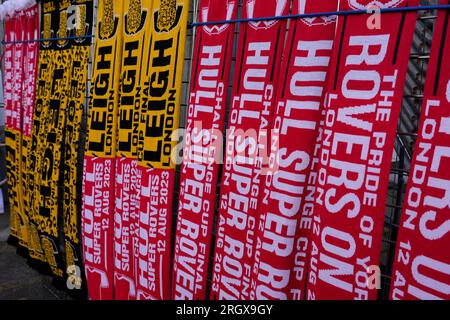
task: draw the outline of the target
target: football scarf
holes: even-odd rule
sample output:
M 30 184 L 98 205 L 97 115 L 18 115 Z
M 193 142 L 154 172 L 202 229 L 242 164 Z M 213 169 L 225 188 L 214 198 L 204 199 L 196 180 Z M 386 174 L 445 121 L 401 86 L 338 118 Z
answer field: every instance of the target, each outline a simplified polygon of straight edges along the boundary
M 15 163 L 15 167 L 18 171 L 14 173 L 16 180 L 14 187 L 17 193 L 17 197 L 16 201 L 18 205 L 17 218 L 18 218 L 17 223 L 19 238 L 19 244 L 21 247 L 28 248 L 28 238 L 29 234 L 28 227 L 28 216 L 26 213 L 24 206 L 22 188 L 23 171 L 22 154 L 22 140 L 23 134 L 22 127 L 23 111 L 24 107 L 23 100 L 24 64 L 25 49 L 26 45 L 22 42 L 14 43 L 14 56 L 13 63 L 14 67 L 13 84 L 14 91 L 13 96 L 13 125 L 15 150 L 14 155 Z M 27 18 L 24 11 L 20 11 L 15 18 L 15 28 L 16 40 L 21 41 L 26 40 L 27 28 Z
M 170 299 L 171 259 L 171 242 L 172 208 L 175 170 L 176 164 L 171 155 L 176 153 L 177 138 L 172 136 L 179 124 L 181 89 L 189 0 L 154 0 L 153 5 L 153 13 L 151 26 L 150 41 L 149 68 L 147 80 L 144 86 L 143 94 L 146 99 L 142 102 L 141 113 L 138 164 L 138 169 L 141 174 L 141 183 L 139 211 L 139 256 L 137 264 L 137 276 L 138 299 Z
M 98 10 L 95 46 L 89 110 L 88 129 L 84 165 L 82 224 L 82 234 L 85 269 L 89 298 L 94 300 L 103 299 L 112 299 L 114 295 L 114 263 L 113 248 L 114 238 L 113 219 L 115 195 L 115 163 L 117 122 L 118 116 L 118 103 L 122 48 L 122 31 L 123 1 L 100 0 Z
M 386 198 L 395 135 L 402 99 L 408 61 L 416 19 L 416 12 L 401 12 L 383 15 L 380 28 L 369 27 L 366 15 L 343 16 L 338 18 L 338 29 L 331 63 L 325 121 L 316 189 L 315 219 L 312 228 L 313 232 L 307 294 L 307 299 L 375 299 L 377 294 L 376 286 L 372 285 L 370 267 L 379 265 Z M 342 10 L 365 10 L 374 2 L 366 0 L 347 0 L 340 3 Z M 382 8 L 411 6 L 418 5 L 416 0 L 387 1 L 376 1 Z
M 8 188 L 8 196 L 10 208 L 10 240 L 17 244 L 21 238 L 20 229 L 20 224 L 19 179 L 19 167 L 20 163 L 19 158 L 20 142 L 20 116 L 15 109 L 14 99 L 15 89 L 15 73 L 20 72 L 15 70 L 15 44 L 11 43 L 6 43 L 4 47 L 4 92 L 5 114 L 5 132 L 6 154 L 6 161 Z M 15 31 L 17 17 L 11 17 L 5 21 L 5 42 L 16 41 L 17 35 Z
M 59 25 L 56 34 L 61 40 L 55 41 L 54 47 L 51 51 L 51 61 L 53 65 L 48 94 L 48 109 L 44 119 L 43 145 L 40 154 L 41 159 L 38 169 L 39 182 L 35 191 L 36 202 L 34 207 L 40 217 L 39 228 L 39 234 L 47 262 L 55 276 L 62 277 L 65 271 L 63 252 L 63 244 L 60 238 L 63 230 L 59 227 L 62 225 L 60 211 L 62 207 L 63 196 L 59 187 L 63 182 L 62 163 L 64 161 L 63 154 L 64 129 L 68 98 L 67 89 L 69 85 L 69 70 L 72 62 L 71 58 L 70 41 L 66 39 L 69 35 L 68 30 L 68 10 L 71 4 L 70 0 L 59 1 Z
M 114 218 L 115 291 L 115 298 L 120 300 L 127 299 L 134 299 L 136 295 L 135 277 L 136 273 L 136 262 L 138 254 L 136 229 L 138 224 L 138 202 L 137 197 L 140 190 L 140 180 L 137 167 L 140 112 L 144 101 L 143 96 L 144 81 L 147 81 L 146 76 L 148 71 L 150 34 L 152 15 L 152 0 L 128 0 L 124 2 L 123 44 L 119 106 L 118 135 L 116 162 L 116 202 Z
M 261 205 L 258 210 L 260 221 L 258 225 L 252 291 L 251 297 L 257 299 L 284 299 L 297 300 L 305 298 L 306 270 L 308 258 L 313 211 L 305 203 L 306 199 L 313 197 L 315 187 L 310 185 L 311 171 L 314 167 L 315 144 L 322 116 L 322 106 L 335 32 L 335 15 L 317 18 L 293 20 L 290 26 L 282 63 L 277 93 L 272 131 L 272 141 L 276 142 L 271 149 L 271 160 L 263 189 Z M 293 14 L 337 11 L 337 2 L 333 0 L 319 1 L 301 1 L 295 0 L 293 8 Z
M 241 300 L 250 299 L 250 283 L 254 260 L 255 234 L 259 220 L 258 209 L 261 195 L 260 191 L 267 159 L 268 148 L 268 133 L 271 123 L 276 95 L 275 89 L 280 72 L 281 55 L 284 44 L 286 28 L 286 20 L 273 20 L 242 23 L 240 29 L 232 96 L 225 149 L 225 157 L 222 180 L 216 238 L 211 295 L 212 299 Z M 243 3 L 243 18 L 277 16 L 287 14 L 290 2 L 286 0 L 276 1 L 248 0 Z
M 234 24 L 224 24 L 220 25 L 206 25 L 197 28 L 191 85 L 184 143 L 183 162 L 181 167 L 180 184 L 180 189 L 174 258 L 172 298 L 189 300 L 206 299 L 207 274 L 210 258 L 210 252 L 217 185 L 222 144 L 221 140 L 224 124 L 230 70 L 235 29 Z M 228 20 L 236 18 L 238 4 L 237 0 L 226 1 L 220 0 L 204 0 L 200 2 L 198 15 L 201 22 Z
M 23 134 L 22 127 L 23 99 L 23 93 L 22 89 L 24 76 L 24 62 L 25 46 L 24 41 L 27 33 L 27 29 L 25 12 L 21 11 L 14 16 L 5 26 L 5 32 L 9 34 L 9 39 L 17 42 L 6 48 L 5 73 L 5 95 L 9 96 L 5 99 L 6 121 L 5 135 L 7 167 L 8 190 L 10 202 L 11 220 L 11 232 L 12 238 L 16 238 L 18 245 L 24 248 L 28 248 L 28 216 L 24 210 L 23 204 L 22 185 L 22 138 Z
M 91 38 L 81 38 L 92 33 L 93 13 L 93 0 L 74 0 L 73 4 L 74 14 L 70 16 L 70 26 L 74 26 L 74 31 L 72 35 L 80 38 L 71 39 L 70 53 L 71 57 L 71 63 L 67 69 L 69 81 L 66 91 L 68 101 L 65 113 L 65 120 L 63 142 L 63 175 L 64 180 L 63 199 L 63 212 L 66 270 L 69 274 L 82 275 L 82 252 L 80 223 L 81 225 L 81 185 L 82 171 L 78 169 L 83 167 L 79 157 L 79 150 L 82 142 L 80 133 L 85 112 L 86 86 L 88 78 L 88 66 L 91 49 Z
M 415 299 L 430 300 L 439 299 L 448 300 L 450 296 L 450 252 L 449 248 L 450 238 L 450 163 L 449 159 L 450 155 L 450 67 L 448 57 L 450 53 L 450 11 L 440 11 L 436 22 L 425 88 L 420 125 L 405 198 L 405 203 L 402 214 L 391 281 L 391 298 L 405 300 Z M 449 4 L 446 0 L 441 4 Z
M 30 232 L 30 257 L 42 262 L 46 262 L 46 259 L 40 237 L 39 232 L 40 225 L 43 220 L 41 214 L 48 214 L 39 210 L 40 202 L 40 195 L 39 190 L 41 173 L 40 170 L 42 162 L 42 150 L 45 139 L 47 115 L 49 111 L 50 89 L 54 67 L 52 60 L 52 49 L 57 46 L 55 41 L 40 41 L 39 60 L 38 71 L 36 83 L 36 99 L 33 114 L 32 139 L 29 159 L 30 163 L 29 174 L 30 214 L 29 218 L 30 222 L 29 226 Z M 48 39 L 56 37 L 56 31 L 59 27 L 59 13 L 56 1 L 43 1 L 41 4 L 41 39 Z
M 38 4 L 24 11 L 26 20 L 25 39 L 29 41 L 24 44 L 25 48 L 23 65 L 24 71 L 24 76 L 22 90 L 23 111 L 22 114 L 22 152 L 21 156 L 22 180 L 21 190 L 22 194 L 22 206 L 27 219 L 26 223 L 28 234 L 28 248 L 30 253 L 34 248 L 32 241 L 32 235 L 29 218 L 33 213 L 31 205 L 30 175 L 30 157 L 34 109 L 36 90 L 36 81 L 39 43 L 35 40 L 39 38 L 39 13 Z

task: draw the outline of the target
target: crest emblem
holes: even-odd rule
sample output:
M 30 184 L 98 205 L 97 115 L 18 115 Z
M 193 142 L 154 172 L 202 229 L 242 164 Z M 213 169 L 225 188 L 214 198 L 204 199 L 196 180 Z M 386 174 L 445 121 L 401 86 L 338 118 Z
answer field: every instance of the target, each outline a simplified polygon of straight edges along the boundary
M 268 29 L 270 28 L 278 22 L 278 20 L 269 20 L 267 21 L 253 21 L 249 22 L 249 25 L 253 28 L 257 30 L 260 29 Z M 276 0 L 276 8 L 274 13 L 273 16 L 280 16 L 283 12 L 288 2 L 287 0 Z M 249 19 L 254 18 L 255 4 L 255 0 L 247 0 L 246 5 L 247 13 Z
M 99 39 L 107 39 L 111 37 L 116 33 L 118 26 L 118 19 L 114 15 L 114 2 L 111 0 L 103 0 L 103 7 L 102 18 L 99 24 Z
M 324 16 L 308 18 L 302 18 L 301 21 L 307 25 L 309 26 L 318 25 L 325 25 L 336 22 L 337 16 L 335 15 L 332 16 Z M 299 5 L 298 12 L 301 14 L 305 14 L 306 4 L 308 0 L 299 0 Z
M 203 26 L 203 30 L 208 34 L 212 35 L 213 34 L 219 34 L 221 33 L 228 28 L 228 24 L 221 24 L 219 25 L 205 25 Z M 235 1 L 227 1 L 227 7 L 226 16 L 225 20 L 231 20 L 236 3 Z M 201 9 L 202 21 L 203 22 L 208 22 L 209 8 L 209 6 L 208 6 Z
M 400 4 L 406 0 L 348 0 L 348 3 L 351 8 L 357 10 L 365 10 L 371 7 L 375 6 L 379 8 L 389 8 L 396 7 Z
M 154 12 L 154 26 L 156 31 L 160 33 L 168 32 L 177 26 L 181 18 L 182 11 L 184 6 L 177 6 L 176 0 L 162 0 L 160 8 Z

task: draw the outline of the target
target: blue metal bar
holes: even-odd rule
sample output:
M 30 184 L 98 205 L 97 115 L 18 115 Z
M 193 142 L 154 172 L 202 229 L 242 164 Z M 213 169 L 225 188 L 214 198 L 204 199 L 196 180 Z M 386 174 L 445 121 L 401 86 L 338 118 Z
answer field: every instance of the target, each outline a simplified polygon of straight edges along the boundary
M 65 37 L 57 38 L 37 39 L 26 40 L 8 41 L 1 41 L 1 44 L 5 45 L 6 44 L 26 43 L 37 42 L 60 41 L 63 40 L 86 39 L 87 38 L 94 38 L 94 35 L 87 35 L 83 36 L 77 36 Z
M 306 18 L 312 18 L 324 16 L 346 16 L 350 15 L 373 14 L 374 12 L 387 13 L 409 12 L 414 11 L 437 10 L 450 10 L 450 4 L 448 5 L 441 5 L 419 6 L 408 7 L 390 8 L 382 8 L 378 9 L 374 8 L 369 8 L 365 10 L 350 10 L 342 11 L 326 12 L 303 14 L 276 16 L 253 18 L 243 18 L 231 20 L 224 20 L 204 22 L 195 22 L 188 24 L 188 28 L 190 28 L 207 25 L 214 25 L 234 23 L 251 22 L 277 20 L 299 19 Z M 1 44 L 27 43 L 32 42 L 41 42 L 65 40 L 89 38 L 93 38 L 95 35 L 88 35 L 84 36 L 76 36 L 61 38 L 35 39 L 31 40 L 11 41 L 7 42 L 2 40 Z
M 350 15 L 371 14 L 375 12 L 386 13 L 411 12 L 412 11 L 435 10 L 450 10 L 450 5 L 431 5 L 429 6 L 416 6 L 410 7 L 388 8 L 382 8 L 378 9 L 374 8 L 369 8 L 365 10 L 352 10 L 329 12 L 302 14 L 291 15 L 277 16 L 254 18 L 244 18 L 232 20 L 225 20 L 205 22 L 195 22 L 188 25 L 190 28 L 199 26 L 208 25 L 214 25 L 232 23 L 247 22 L 258 21 L 281 20 L 304 18 L 312 18 L 324 16 L 346 16 Z

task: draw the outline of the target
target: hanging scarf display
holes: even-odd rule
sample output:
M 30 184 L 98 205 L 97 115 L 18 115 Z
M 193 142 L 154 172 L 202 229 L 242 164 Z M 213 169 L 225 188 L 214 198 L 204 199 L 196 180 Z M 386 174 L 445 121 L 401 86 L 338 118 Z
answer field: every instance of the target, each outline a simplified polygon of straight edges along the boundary
M 114 236 L 115 180 L 115 164 L 118 111 L 119 86 L 121 67 L 122 45 L 123 1 L 100 0 L 97 15 L 96 37 L 92 76 L 86 146 L 84 161 L 82 228 L 83 248 L 85 269 L 89 298 L 94 300 L 103 299 L 109 300 L 114 298 L 114 256 L 113 252 Z
M 310 182 L 314 179 L 311 173 L 317 164 L 314 160 L 316 149 L 315 144 L 318 134 L 323 111 L 322 105 L 327 83 L 327 75 L 331 58 L 335 29 L 336 16 L 330 16 L 307 19 L 296 19 L 290 26 L 284 52 L 277 93 L 271 140 L 276 143 L 271 146 L 270 166 L 262 188 L 262 200 L 258 209 L 260 221 L 256 233 L 257 234 L 254 271 L 252 278 L 251 299 L 304 299 L 312 217 L 311 205 L 307 205 L 307 199 L 313 198 L 314 188 Z M 317 1 L 313 0 L 301 1 L 294 1 L 293 14 L 337 11 L 337 4 L 336 0 Z
M 116 204 L 114 216 L 115 243 L 114 247 L 115 265 L 115 299 L 136 299 L 136 275 L 138 250 L 137 243 L 138 239 L 136 231 L 138 226 L 138 195 L 140 191 L 140 175 L 137 168 L 139 129 L 140 117 L 144 101 L 144 83 L 147 79 L 151 21 L 152 21 L 152 0 L 126 0 L 124 4 L 123 45 L 120 87 L 117 152 L 116 157 Z
M 227 89 L 229 81 L 235 28 L 234 24 L 206 25 L 197 28 L 195 48 L 193 62 L 194 69 L 192 75 L 186 129 L 184 141 L 183 163 L 181 167 L 180 188 L 174 258 L 172 298 L 177 299 L 185 299 L 190 300 L 205 299 L 207 287 L 207 275 L 210 258 L 210 250 L 212 239 L 212 228 L 215 207 L 220 158 L 222 154 L 222 135 L 224 124 L 227 99 Z M 202 0 L 200 4 L 198 14 L 200 22 L 228 20 L 236 18 L 238 3 L 234 0 L 227 1 L 219 0 Z
M 150 49 L 147 81 L 144 85 L 143 93 L 144 99 L 141 109 L 138 167 L 141 177 L 141 188 L 139 196 L 139 234 L 138 238 L 139 254 L 137 265 L 137 291 L 138 299 L 170 299 L 172 208 L 176 162 L 172 158 L 176 153 L 177 137 L 172 137 L 179 124 L 181 90 L 189 4 L 189 0 L 154 0 L 150 39 Z
M 370 280 L 370 268 L 379 264 L 386 199 L 395 136 L 402 100 L 408 61 L 416 19 L 416 12 L 399 12 L 383 15 L 380 28 L 372 28 L 367 22 L 367 15 L 342 16 L 338 17 L 338 27 L 331 65 L 326 104 L 326 111 L 315 195 L 314 219 L 312 227 L 313 232 L 308 280 L 307 299 L 376 299 L 377 290 Z M 372 3 L 361 0 L 347 0 L 341 2 L 341 10 L 367 10 Z M 381 8 L 412 6 L 418 5 L 416 0 L 385 1 L 376 1 Z
M 269 132 L 273 115 L 277 84 L 280 73 L 280 65 L 286 30 L 286 20 L 266 20 L 242 23 L 240 27 L 232 95 L 226 140 L 224 165 L 221 186 L 213 271 L 211 297 L 215 299 L 251 299 L 250 290 L 255 248 L 255 235 L 259 222 L 258 210 L 260 202 L 262 181 L 267 169 Z M 243 18 L 251 18 L 286 15 L 289 9 L 289 1 L 285 0 L 270 1 L 258 0 L 245 0 L 243 6 Z
M 391 280 L 391 299 L 400 300 L 407 300 L 418 299 L 425 300 L 450 299 L 450 161 L 450 64 L 449 58 L 450 54 L 450 11 L 440 11 L 437 18 L 425 85 L 424 97 L 418 134 L 405 197 L 405 203 L 402 213 Z M 440 4 L 449 4 L 449 0 L 444 0 Z

